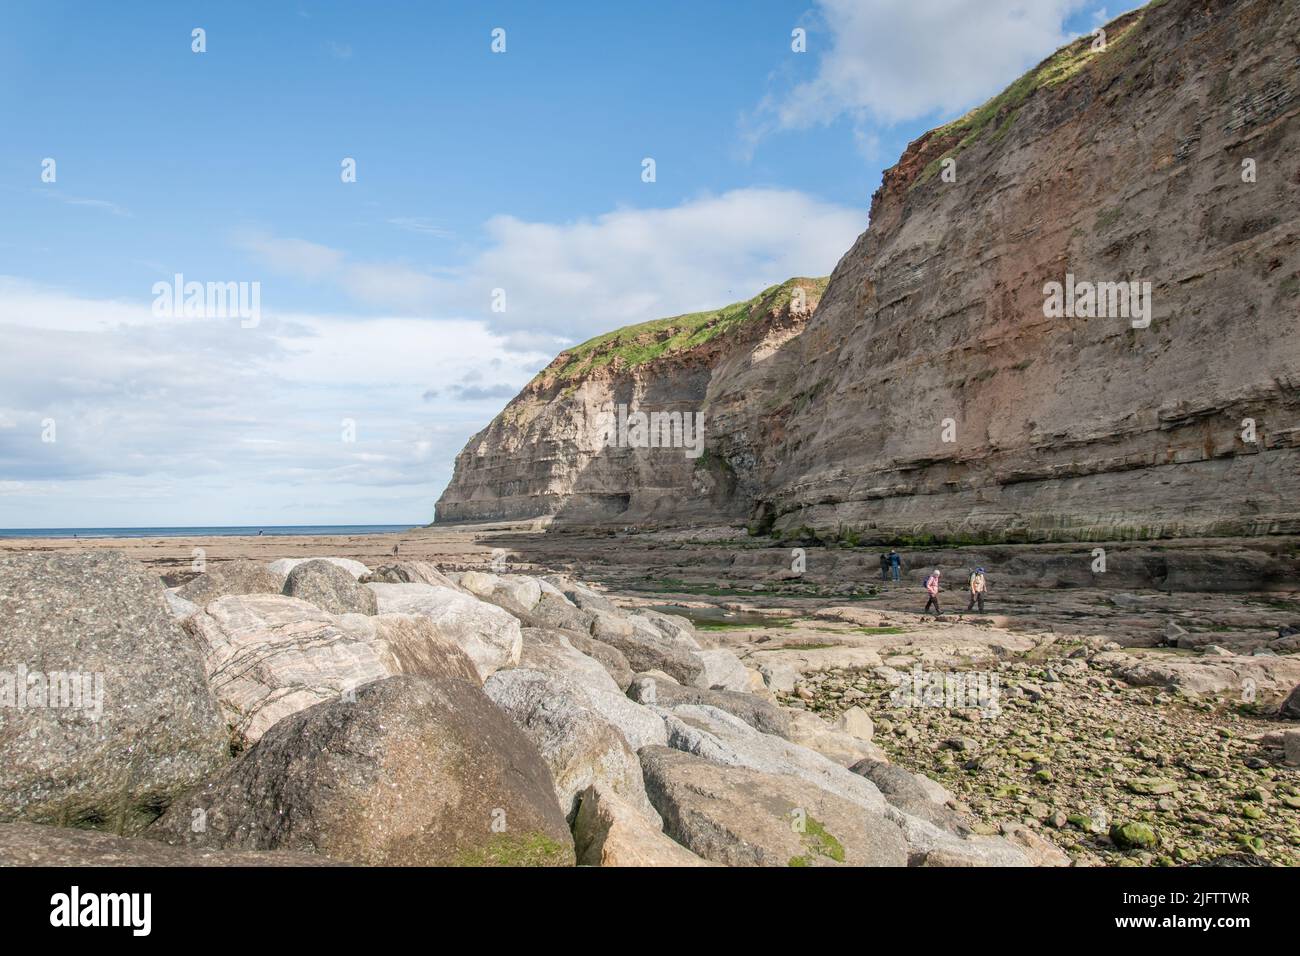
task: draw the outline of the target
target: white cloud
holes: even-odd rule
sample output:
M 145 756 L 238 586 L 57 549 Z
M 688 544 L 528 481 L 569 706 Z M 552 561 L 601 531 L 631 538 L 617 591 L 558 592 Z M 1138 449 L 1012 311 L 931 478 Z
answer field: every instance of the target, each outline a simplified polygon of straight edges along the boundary
M 236 237 L 236 244 L 256 256 L 269 268 L 279 273 L 307 280 L 319 280 L 336 273 L 346 256 L 341 252 L 322 245 L 299 239 L 287 238 L 276 238 L 260 233 L 250 233 Z
M 398 263 L 368 263 L 351 260 L 345 252 L 303 239 L 275 237 L 262 233 L 247 233 L 235 237 L 236 245 L 252 255 L 270 272 L 302 280 L 339 286 L 352 301 L 365 307 L 399 311 L 408 314 L 429 314 L 437 301 L 438 282 L 430 276 L 413 268 Z
M 426 521 L 464 442 L 564 345 L 621 325 L 737 301 L 793 275 L 825 275 L 865 227 L 866 211 L 826 203 L 795 191 L 746 188 L 664 209 L 623 209 L 569 223 L 549 224 L 498 215 L 486 224 L 487 247 L 456 272 L 434 274 L 405 264 L 357 261 L 345 251 L 299 239 L 247 233 L 236 241 L 268 271 L 335 290 L 361 307 L 357 316 L 285 312 L 263 307 L 260 325 L 243 329 L 238 319 L 154 317 L 149 301 L 94 300 L 0 275 L 0 457 L 8 484 L 0 498 L 0 526 Z M 57 442 L 41 442 L 41 422 L 50 417 L 57 423 Z M 492 289 L 506 289 L 507 312 L 490 311 Z M 356 443 L 341 441 L 343 419 L 356 422 Z
M 94 300 L 42 286 L 9 276 L 0 275 L 0 323 L 16 322 L 49 331 L 98 330 L 124 324 L 131 324 L 150 321 L 152 317 L 150 308 L 140 309 L 137 303 L 109 300 Z
M 339 251 L 297 239 L 256 238 L 243 243 L 271 269 L 333 284 L 364 307 L 417 315 L 464 314 L 484 319 L 492 330 L 508 336 L 506 345 L 527 351 L 546 350 L 631 323 L 718 306 L 752 296 L 765 287 L 793 276 L 826 275 L 866 226 L 866 211 L 824 202 L 797 191 L 755 188 L 702 197 L 668 209 L 621 208 L 592 218 L 559 224 L 530 222 L 502 214 L 487 221 L 488 246 L 455 275 L 434 276 L 403 264 L 356 263 Z M 493 311 L 493 292 L 504 290 L 505 311 Z
M 364 318 L 265 312 L 258 328 L 244 329 L 237 319 L 175 319 L 154 317 L 149 302 L 98 301 L 0 276 L 0 455 L 7 484 L 0 498 L 0 527 L 133 524 L 272 523 L 429 520 L 434 499 L 449 478 L 453 457 L 484 421 L 484 402 L 478 391 L 449 389 L 435 403 L 423 402 L 422 394 L 452 382 L 474 381 L 513 394 L 550 355 L 509 353 L 481 321 L 375 315 Z M 342 442 L 342 420 L 356 422 L 357 442 Z M 42 442 L 44 420 L 54 419 L 56 442 Z
M 84 207 L 105 211 L 117 216 L 130 217 L 130 211 L 111 201 L 70 195 L 50 187 L 37 188 L 40 194 L 68 205 Z
M 1065 26 L 1068 18 L 1090 4 L 1085 0 L 875 0 L 816 0 L 818 18 L 824 29 L 809 29 L 809 55 L 820 54 L 815 77 L 767 98 L 741 123 L 751 143 L 772 131 L 806 129 L 847 115 L 857 124 L 891 124 L 935 116 L 955 116 L 993 96 L 1021 74 L 1072 38 Z
M 494 328 L 552 332 L 580 339 L 631 323 L 721 305 L 752 296 L 766 286 L 797 275 L 825 275 L 866 226 L 866 212 L 820 201 L 794 190 L 742 189 L 685 203 L 669 209 L 619 209 L 593 219 L 558 225 L 528 222 L 502 215 L 487 223 L 493 244 L 473 265 L 466 283 L 487 301 L 493 287 L 507 290 L 507 312 L 489 316 Z
M 454 233 L 432 220 L 425 217 L 394 217 L 386 220 L 389 224 L 410 232 L 435 238 L 454 238 Z
M 391 309 L 410 314 L 431 314 L 437 306 L 440 287 L 439 281 L 411 267 L 393 263 L 351 263 L 339 273 L 339 280 L 347 294 L 355 301 L 369 307 Z

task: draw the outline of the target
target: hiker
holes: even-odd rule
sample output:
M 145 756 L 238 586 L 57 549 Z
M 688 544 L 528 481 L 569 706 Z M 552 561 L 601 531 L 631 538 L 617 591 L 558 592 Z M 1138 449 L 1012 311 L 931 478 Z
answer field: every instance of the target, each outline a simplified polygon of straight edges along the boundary
M 896 550 L 892 549 L 889 553 L 888 558 L 892 571 L 893 581 L 898 582 L 901 580 L 901 556 Z
M 971 575 L 969 583 L 970 603 L 965 611 L 969 612 L 978 604 L 979 613 L 984 614 L 984 600 L 987 587 L 984 569 L 978 566 Z
M 882 581 L 889 581 L 889 568 L 890 568 L 888 555 L 882 553 L 880 556 L 880 565 Z
M 924 610 L 922 614 L 928 613 L 933 604 L 936 620 L 942 616 L 937 597 L 940 590 L 940 583 L 941 571 L 936 568 L 931 575 L 926 579 L 925 586 L 929 596 Z

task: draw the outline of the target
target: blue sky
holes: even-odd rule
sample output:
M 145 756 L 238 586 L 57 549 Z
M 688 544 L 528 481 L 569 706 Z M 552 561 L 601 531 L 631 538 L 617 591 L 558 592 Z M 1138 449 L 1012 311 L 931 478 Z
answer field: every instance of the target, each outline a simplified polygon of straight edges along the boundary
M 622 324 L 732 302 L 793 274 L 826 274 L 866 224 L 870 195 L 909 140 L 984 100 L 1065 41 L 1124 11 L 1078 0 L 912 0 L 607 3 L 69 3 L 16 0 L 0 12 L 0 527 L 425 522 L 450 474 L 453 456 L 560 347 Z M 197 281 L 259 283 L 261 312 L 255 328 L 228 317 L 152 315 L 153 285 L 178 273 Z M 791 51 L 793 28 L 807 30 L 807 53 Z M 341 161 L 356 159 L 357 182 L 340 181 Z M 191 51 L 193 28 L 206 30 L 206 53 Z M 491 52 L 492 29 L 505 29 L 506 52 Z M 493 289 L 505 289 L 507 310 L 492 311 Z M 643 158 L 655 160 L 655 182 L 642 182 Z M 41 181 L 44 159 L 55 159 L 55 182 Z

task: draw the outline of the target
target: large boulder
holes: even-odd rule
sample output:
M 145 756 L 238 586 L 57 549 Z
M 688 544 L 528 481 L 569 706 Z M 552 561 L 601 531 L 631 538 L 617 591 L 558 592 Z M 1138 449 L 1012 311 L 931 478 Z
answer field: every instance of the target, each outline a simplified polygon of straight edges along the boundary
M 424 561 L 404 561 L 378 567 L 373 571 L 358 578 L 361 583 L 414 583 L 440 586 L 459 591 L 459 586 L 433 563 Z
M 1279 711 L 1279 716 L 1287 719 L 1300 720 L 1300 684 L 1298 684 L 1288 694 L 1280 706 Z
M 1193 697 L 1224 695 L 1275 705 L 1283 700 L 1290 689 L 1300 682 L 1300 658 L 1273 656 L 1183 657 L 1171 658 L 1139 657 L 1121 652 L 1102 652 L 1091 657 L 1091 665 L 1106 671 L 1113 677 L 1135 686 L 1160 686 Z
M 567 630 L 563 632 L 575 649 L 599 662 L 622 691 L 626 691 L 634 677 L 634 673 L 625 655 L 616 648 L 583 633 Z
M 309 561 L 324 561 L 335 565 L 351 574 L 354 579 L 359 579 L 370 573 L 370 569 L 364 564 L 356 560 L 337 557 L 322 556 L 316 557 L 279 559 L 271 562 L 265 567 L 273 573 L 277 575 L 283 580 L 298 566 Z
M 609 598 L 594 589 L 561 575 L 547 575 L 543 579 L 554 587 L 575 606 L 584 610 L 617 613 L 618 609 Z
M 617 867 L 681 867 L 713 865 L 688 850 L 663 833 L 657 815 L 652 822 L 640 811 L 607 789 L 594 784 L 579 795 L 579 805 L 573 826 L 578 865 Z
M 0 819 L 83 826 L 130 834 L 150 823 L 171 800 L 228 760 L 230 738 L 206 678 L 202 649 L 170 616 L 159 577 L 116 551 L 75 553 L 16 553 L 0 556 Z
M 922 818 L 942 828 L 961 835 L 969 834 L 972 830 L 965 820 L 942 801 L 935 799 L 937 785 L 896 765 L 873 759 L 865 759 L 853 765 L 851 771 L 871 780 L 877 787 L 890 805 L 908 814 Z
M 506 611 L 463 592 L 444 587 L 412 583 L 404 584 L 372 583 L 365 585 L 376 594 L 379 613 L 399 613 L 424 617 L 433 623 L 444 637 L 461 647 L 475 663 L 483 680 L 500 668 L 517 665 L 522 646 L 520 622 Z
M 176 596 L 201 607 L 218 598 L 227 596 L 262 593 L 280 594 L 285 583 L 285 573 L 276 572 L 261 564 L 243 559 L 229 561 L 207 563 L 205 572 L 175 590 Z
M 523 632 L 525 639 L 520 661 L 521 667 L 565 678 L 572 686 L 570 692 L 581 696 L 581 702 L 619 730 L 634 751 L 650 743 L 665 744 L 667 737 L 662 718 L 653 710 L 628 698 L 599 663 L 576 650 L 562 632 L 527 627 Z
M 550 770 L 560 807 L 571 820 L 577 811 L 577 796 L 596 783 L 616 794 L 646 817 L 656 819 L 643 788 L 639 761 L 623 735 L 611 723 L 587 704 L 587 694 L 564 676 L 519 668 L 496 672 L 484 684 L 483 689 L 489 698 L 502 709 L 537 747 Z
M 541 592 L 539 600 L 529 611 L 524 619 L 532 625 L 589 633 L 594 619 L 594 614 L 579 608 L 568 599 L 559 588 L 546 579 L 537 579 Z
M 203 610 L 200 606 L 184 598 L 180 597 L 175 588 L 168 588 L 164 593 L 164 599 L 173 618 L 177 621 L 181 621 Z
M 736 716 L 761 732 L 790 738 L 790 721 L 785 711 L 771 702 L 749 693 L 704 689 L 656 679 L 646 674 L 635 676 L 627 689 L 627 695 L 637 703 L 669 709 L 686 704 L 703 704 L 712 706 Z
M 739 718 L 709 705 L 681 705 L 664 714 L 669 746 L 724 765 L 747 768 L 765 773 L 793 776 L 854 803 L 869 811 L 879 813 L 885 810 L 887 803 L 875 785 L 811 749 L 773 735 L 761 733 Z
M 686 617 L 648 609 L 641 609 L 630 615 L 633 620 L 647 622 L 664 636 L 675 643 L 699 651 L 703 646 L 699 634 L 690 620 Z
M 1048 841 L 1021 826 L 1005 828 L 1003 836 L 975 835 L 966 821 L 946 805 L 953 797 L 942 786 L 919 774 L 912 774 L 896 766 L 874 759 L 855 764 L 852 771 L 872 780 L 891 805 L 885 815 L 898 824 L 908 845 L 909 866 L 999 867 L 1016 866 L 1068 865 L 1069 859 Z
M 201 641 L 207 652 L 207 667 L 210 683 L 234 732 L 248 744 L 257 741 L 275 722 L 306 708 L 354 691 L 361 685 L 403 672 L 430 677 L 478 677 L 471 660 L 427 620 L 401 615 L 332 615 L 305 601 L 281 595 L 230 596 L 211 602 L 204 612 L 186 619 L 184 626 Z
M 1282 734 L 1283 759 L 1286 764 L 1293 767 L 1300 766 L 1300 730 L 1288 730 Z
M 640 752 L 647 794 L 664 821 L 665 833 L 703 859 L 732 866 L 905 866 L 909 856 L 900 828 L 878 812 L 865 812 L 859 804 L 832 794 L 797 777 L 722 766 L 676 750 L 654 746 Z
M 528 614 L 541 600 L 542 589 L 538 580 L 525 575 L 500 575 L 476 571 L 466 571 L 459 576 L 459 584 L 461 588 L 516 615 Z
M 539 751 L 471 681 L 397 676 L 361 687 L 353 702 L 341 699 L 321 704 L 282 720 L 232 765 L 172 807 L 148 832 L 168 843 L 208 848 L 283 849 L 316 852 L 340 861 L 366 865 L 567 865 L 574 863 L 573 842 Z
M 355 613 L 373 615 L 377 613 L 377 601 L 373 592 L 359 583 L 350 573 L 332 563 L 320 560 L 311 560 L 295 566 L 286 579 L 282 593 L 287 596 L 298 598 L 332 614 Z
M 699 651 L 695 654 L 704 666 L 703 684 L 710 689 L 748 693 L 751 686 L 749 671 L 736 655 L 730 650 L 720 648 Z
M 595 610 L 591 633 L 594 638 L 614 647 L 623 653 L 632 669 L 637 672 L 660 670 L 684 684 L 703 686 L 706 679 L 704 663 L 698 656 L 698 651 L 679 639 L 668 637 L 648 621 L 631 619 L 612 612 Z
M 477 668 L 465 651 L 444 636 L 434 623 L 423 617 L 399 614 L 382 614 L 378 615 L 344 614 L 335 619 L 337 626 L 351 636 L 373 646 L 389 675 L 406 674 L 435 678 L 443 677 L 467 680 L 476 683 L 482 682 Z
M 1030 858 L 1024 851 L 1003 837 L 977 835 L 961 836 L 920 817 L 906 813 L 891 806 L 886 812 L 886 816 L 901 828 L 908 850 L 908 865 L 922 867 L 1022 867 L 1030 865 Z
M 586 612 L 591 615 L 590 633 L 598 639 L 606 640 L 610 637 L 628 638 L 635 634 L 636 628 L 629 618 L 616 610 L 607 611 L 598 609 L 591 609 Z
M 317 855 L 284 851 L 204 850 L 170 846 L 155 840 L 138 837 L 124 837 L 96 831 L 22 823 L 0 824 L 0 867 L 288 867 L 341 865 Z
M 862 741 L 871 741 L 874 736 L 874 723 L 866 712 L 859 707 L 853 706 L 843 711 L 836 720 L 834 725 L 835 729 L 843 732 Z
M 375 647 L 341 630 L 332 615 L 304 601 L 282 595 L 255 594 L 220 598 L 210 603 L 204 611 L 185 620 L 184 627 L 199 640 L 207 651 L 206 665 L 212 690 L 221 704 L 226 720 L 239 741 L 252 744 L 277 722 L 294 713 L 390 675 Z
M 1044 836 L 1038 833 L 1021 823 L 1005 820 L 1000 826 L 1002 839 L 1009 843 L 1023 855 L 1030 866 L 1041 867 L 1064 867 L 1072 865 L 1070 857 Z
M 774 693 L 781 693 L 788 694 L 793 693 L 802 675 L 798 668 L 793 664 L 789 662 L 771 659 L 770 655 L 765 655 L 764 659 L 758 661 L 757 668 L 768 690 Z
M 776 776 L 788 776 L 855 805 L 872 816 L 878 815 L 893 823 L 905 842 L 908 866 L 1028 866 L 1026 855 L 1002 837 L 964 837 L 890 805 L 873 782 L 853 773 L 813 751 L 771 735 L 761 734 L 737 718 L 709 706 L 679 706 L 665 721 L 669 731 L 669 746 L 720 764 L 751 769 Z M 664 816 L 666 832 L 702 855 L 707 855 L 676 834 Z M 664 811 L 651 792 L 651 800 L 662 815 Z M 651 784 L 647 774 L 646 783 L 648 793 Z
M 813 713 L 803 710 L 785 709 L 790 721 L 789 738 L 796 743 L 815 751 L 838 765 L 848 768 L 864 759 L 884 760 L 884 753 L 878 745 L 828 723 Z
M 572 677 L 585 685 L 615 693 L 621 690 L 607 670 L 600 662 L 577 649 L 566 632 L 541 628 L 526 627 L 521 630 L 522 644 L 519 667 Z

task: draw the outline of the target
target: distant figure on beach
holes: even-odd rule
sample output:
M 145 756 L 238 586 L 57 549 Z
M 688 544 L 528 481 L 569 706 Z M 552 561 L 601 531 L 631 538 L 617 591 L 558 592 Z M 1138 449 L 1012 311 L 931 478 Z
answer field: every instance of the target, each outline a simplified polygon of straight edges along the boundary
M 928 599 L 922 614 L 928 613 L 932 605 L 936 619 L 940 618 L 942 615 L 938 600 L 938 594 L 940 591 L 940 583 L 941 571 L 936 568 L 931 575 L 926 579 L 925 588 L 928 594 Z
M 889 581 L 890 560 L 888 555 L 883 552 L 880 556 L 880 561 L 881 577 L 882 581 Z
M 399 553 L 399 546 L 398 544 L 394 544 L 392 551 L 393 554 L 396 555 Z
M 888 560 L 892 571 L 893 580 L 898 583 L 901 579 L 901 556 L 896 550 L 891 549 L 888 556 Z
M 264 535 L 264 531 L 259 529 L 258 536 L 262 536 Z
M 966 610 L 968 613 L 978 604 L 979 613 L 984 614 L 984 602 L 987 586 L 985 572 L 982 567 L 977 567 L 971 576 L 969 581 L 970 601 Z

